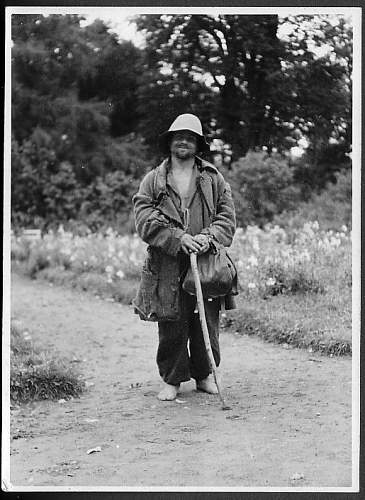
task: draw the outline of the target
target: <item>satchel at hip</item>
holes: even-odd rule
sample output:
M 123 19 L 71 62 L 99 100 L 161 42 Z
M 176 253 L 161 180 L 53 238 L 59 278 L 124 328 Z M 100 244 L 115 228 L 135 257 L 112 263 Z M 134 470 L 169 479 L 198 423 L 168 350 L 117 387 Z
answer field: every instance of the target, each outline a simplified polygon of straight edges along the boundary
M 224 247 L 214 243 L 210 251 L 203 254 L 198 255 L 197 260 L 197 264 L 201 283 L 203 298 L 214 298 L 224 296 L 230 294 L 235 295 L 238 293 L 237 288 L 237 271 L 232 260 Z M 182 285 L 183 290 L 192 295 L 196 295 L 194 279 L 191 267 L 189 267 Z

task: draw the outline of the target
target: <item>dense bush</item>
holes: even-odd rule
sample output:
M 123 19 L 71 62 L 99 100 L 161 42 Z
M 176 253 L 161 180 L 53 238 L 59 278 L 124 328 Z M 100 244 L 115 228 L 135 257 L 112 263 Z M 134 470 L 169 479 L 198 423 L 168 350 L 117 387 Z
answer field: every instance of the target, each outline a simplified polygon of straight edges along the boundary
M 126 224 L 133 229 L 130 219 L 131 196 L 136 189 L 136 181 L 148 167 L 146 147 L 135 132 L 139 115 L 136 111 L 137 78 L 141 71 L 140 62 L 141 51 L 130 42 L 119 42 L 116 34 L 110 31 L 100 19 L 85 27 L 80 26 L 81 17 L 76 15 L 51 15 L 46 17 L 37 15 L 12 15 L 12 148 L 11 167 L 12 223 L 14 228 L 27 226 L 45 229 L 61 224 L 83 225 L 95 230 L 112 224 L 119 229 Z
M 137 191 L 139 179 L 148 169 L 151 162 L 146 161 L 146 149 L 139 137 L 131 136 L 105 143 L 105 147 L 94 157 L 94 161 L 105 163 L 109 170 L 103 174 L 94 176 L 91 181 L 85 184 L 82 178 L 77 178 L 74 166 L 66 161 L 60 162 L 55 155 L 54 142 L 50 135 L 42 129 L 36 129 L 28 140 L 19 145 L 14 139 L 12 144 L 12 225 L 14 230 L 23 227 L 35 227 L 44 230 L 48 228 L 56 228 L 61 224 L 74 228 L 83 226 L 94 231 L 113 226 L 121 232 L 134 232 L 134 223 L 131 215 L 133 194 Z M 93 168 L 85 162 L 86 169 Z
M 249 152 L 245 157 L 233 163 L 227 177 L 231 185 L 235 203 L 238 225 L 242 227 L 254 224 L 261 226 L 273 219 L 274 215 L 283 211 L 294 209 L 300 199 L 300 188 L 294 185 L 293 172 L 290 168 L 286 159 L 278 155 L 270 156 L 263 152 Z

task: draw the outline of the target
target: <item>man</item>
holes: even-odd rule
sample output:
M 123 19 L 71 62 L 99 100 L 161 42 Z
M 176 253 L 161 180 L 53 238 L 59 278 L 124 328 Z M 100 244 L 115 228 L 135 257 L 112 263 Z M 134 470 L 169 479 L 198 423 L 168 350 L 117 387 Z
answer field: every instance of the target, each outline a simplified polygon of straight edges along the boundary
M 209 250 L 212 240 L 224 246 L 231 245 L 235 230 L 235 212 L 230 188 L 221 174 L 214 166 L 200 158 L 196 153 L 210 150 L 204 136 L 200 120 L 193 114 L 184 114 L 177 117 L 168 130 L 160 135 L 160 147 L 167 156 L 160 165 L 144 177 L 137 193 L 133 198 L 137 234 L 148 244 L 148 256 L 142 270 L 140 288 L 133 303 L 142 320 L 158 321 L 159 344 L 157 354 L 157 365 L 165 386 L 158 395 L 159 400 L 174 400 L 182 382 L 195 378 L 197 389 L 210 393 L 217 393 L 217 387 L 211 374 L 196 304 L 196 297 L 188 294 L 182 288 L 183 279 L 190 264 L 189 254 L 194 251 L 199 255 Z M 206 318 L 214 357 L 217 367 L 220 362 L 219 339 L 219 312 L 222 302 L 221 298 L 205 299 Z M 226 309 L 234 307 L 227 296 L 225 301 Z

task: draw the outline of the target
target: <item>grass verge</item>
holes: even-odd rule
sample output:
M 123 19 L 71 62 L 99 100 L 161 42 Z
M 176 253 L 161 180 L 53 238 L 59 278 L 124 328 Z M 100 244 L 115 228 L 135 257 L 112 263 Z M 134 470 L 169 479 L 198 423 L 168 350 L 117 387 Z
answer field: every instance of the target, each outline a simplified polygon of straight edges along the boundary
M 11 328 L 11 347 L 10 370 L 10 395 L 12 403 L 24 403 L 39 400 L 49 400 L 68 399 L 79 396 L 84 389 L 85 385 L 80 374 L 70 367 L 67 360 L 56 357 L 47 351 L 42 349 L 32 341 L 30 333 L 22 327 L 20 323 L 17 321 L 12 323 Z
M 338 297 L 334 298 L 329 295 L 298 294 L 290 296 L 277 296 L 267 299 L 245 300 L 241 298 L 237 300 L 238 309 L 228 312 L 222 319 L 222 326 L 241 334 L 256 335 L 267 341 L 307 349 L 313 352 L 320 352 L 327 355 L 350 355 L 352 351 L 352 345 L 351 312 L 346 309 L 347 298 L 342 296 L 343 308 L 338 301 Z

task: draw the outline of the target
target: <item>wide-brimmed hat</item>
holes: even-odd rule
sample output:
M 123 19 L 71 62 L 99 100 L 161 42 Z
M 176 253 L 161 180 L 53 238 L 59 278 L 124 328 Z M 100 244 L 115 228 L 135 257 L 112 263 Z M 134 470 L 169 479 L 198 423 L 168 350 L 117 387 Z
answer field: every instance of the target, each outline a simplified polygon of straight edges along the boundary
M 189 113 L 185 113 L 178 116 L 171 125 L 169 129 L 161 134 L 159 137 L 159 146 L 161 150 L 165 153 L 169 153 L 169 146 L 172 134 L 178 131 L 187 130 L 193 132 L 197 137 L 197 147 L 198 151 L 203 152 L 211 151 L 210 150 L 209 144 L 206 140 L 204 135 L 203 135 L 201 122 L 197 116 Z

